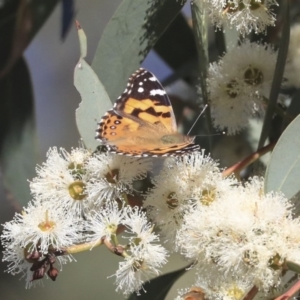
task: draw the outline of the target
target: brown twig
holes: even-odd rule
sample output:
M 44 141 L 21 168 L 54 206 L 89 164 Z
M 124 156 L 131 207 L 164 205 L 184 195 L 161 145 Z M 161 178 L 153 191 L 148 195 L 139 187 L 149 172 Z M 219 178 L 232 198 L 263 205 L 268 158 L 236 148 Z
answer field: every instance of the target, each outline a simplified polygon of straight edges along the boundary
M 300 290 L 300 280 L 296 282 L 288 291 L 276 298 L 273 300 L 283 300 L 290 299 L 294 294 Z
M 228 168 L 223 171 L 223 176 L 225 177 L 230 175 L 233 173 L 239 175 L 239 172 L 258 159 L 265 154 L 272 150 L 276 144 L 277 141 L 275 141 L 263 147 L 249 156 L 243 160 Z
M 255 286 L 254 285 L 244 298 L 243 300 L 252 300 L 256 295 L 258 291 L 258 288 Z

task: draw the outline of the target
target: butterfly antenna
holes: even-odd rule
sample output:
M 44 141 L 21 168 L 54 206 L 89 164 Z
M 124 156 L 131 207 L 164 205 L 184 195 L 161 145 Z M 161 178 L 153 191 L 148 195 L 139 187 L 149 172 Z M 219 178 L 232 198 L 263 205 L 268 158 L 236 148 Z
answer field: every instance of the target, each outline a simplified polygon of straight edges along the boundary
M 219 133 L 202 135 L 196 135 L 192 137 L 195 137 L 199 136 L 200 137 L 211 136 L 226 135 L 226 132 L 222 131 L 224 132 Z
M 193 124 L 187 134 L 188 135 L 189 135 L 191 131 L 194 127 L 197 122 L 208 106 L 206 103 L 204 107 Z

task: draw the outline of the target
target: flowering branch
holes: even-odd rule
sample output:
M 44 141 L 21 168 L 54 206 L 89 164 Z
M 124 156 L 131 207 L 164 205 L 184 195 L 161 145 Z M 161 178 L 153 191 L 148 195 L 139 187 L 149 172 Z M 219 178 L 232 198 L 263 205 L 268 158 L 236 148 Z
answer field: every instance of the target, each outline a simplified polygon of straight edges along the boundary
M 71 246 L 65 249 L 65 252 L 69 254 L 73 254 L 78 253 L 85 251 L 90 250 L 95 247 L 99 246 L 103 244 L 103 242 L 100 238 L 100 240 L 96 242 L 91 242 L 79 244 Z

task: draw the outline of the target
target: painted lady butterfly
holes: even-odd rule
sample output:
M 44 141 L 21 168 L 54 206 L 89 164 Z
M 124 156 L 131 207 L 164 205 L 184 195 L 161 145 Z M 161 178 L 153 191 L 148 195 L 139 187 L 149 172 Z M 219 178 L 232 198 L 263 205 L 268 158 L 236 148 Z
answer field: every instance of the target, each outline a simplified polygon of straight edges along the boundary
M 102 141 L 107 147 L 110 152 L 129 156 L 140 157 L 153 156 L 151 157 L 164 156 L 178 156 L 199 149 L 199 146 L 193 143 L 195 137 L 186 136 L 177 132 L 177 127 L 174 113 L 169 99 L 164 89 L 156 77 L 150 72 L 141 68 L 130 77 L 125 90 L 115 103 L 112 109 L 106 113 L 98 124 L 96 138 Z

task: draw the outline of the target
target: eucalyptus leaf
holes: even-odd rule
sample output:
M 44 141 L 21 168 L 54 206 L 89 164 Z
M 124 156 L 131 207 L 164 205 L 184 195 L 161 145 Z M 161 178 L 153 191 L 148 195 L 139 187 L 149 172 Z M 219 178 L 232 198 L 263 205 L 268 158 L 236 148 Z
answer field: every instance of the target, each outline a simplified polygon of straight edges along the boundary
M 87 149 L 94 151 L 99 144 L 99 142 L 95 140 L 95 131 L 97 127 L 97 123 L 102 115 L 109 109 L 111 108 L 111 102 L 104 87 L 91 67 L 84 59 L 87 51 L 87 40 L 84 32 L 78 22 L 78 33 L 81 53 L 80 58 L 74 70 L 74 84 L 81 96 L 82 101 L 76 111 L 76 121 L 79 132 Z
M 206 82 L 207 78 L 208 66 L 209 59 L 208 54 L 208 48 L 207 27 L 205 19 L 205 14 L 204 5 L 201 0 L 196 0 L 191 2 L 191 6 L 193 25 L 193 29 L 197 47 L 198 57 L 198 62 L 200 78 L 201 94 L 203 103 L 208 105 L 208 98 L 207 86 Z M 209 145 L 210 151 L 212 148 L 212 142 L 210 134 L 213 132 L 210 108 L 211 107 L 207 106 L 205 111 L 205 117 L 207 130 L 209 134 Z
M 114 101 L 121 93 L 124 89 L 128 78 L 139 66 L 159 38 L 179 12 L 183 5 L 183 1 L 167 0 L 144 1 L 128 0 L 124 0 L 120 5 L 107 25 L 100 40 L 92 65 L 93 68 L 108 92 L 109 97 Z
M 58 0 L 45 0 L 17 1 L 11 0 L 13 1 L 7 1 L 0 13 L 0 34 L 1 38 L 0 61 L 0 78 L 5 76 L 11 69 L 20 57 L 35 35 L 39 30 L 50 15 L 58 2 Z
M 32 179 L 35 175 L 35 166 L 37 161 L 36 136 L 34 113 L 34 104 L 29 73 L 23 57 L 14 66 L 9 74 L 5 78 L 0 81 L 0 96 L 1 100 L 0 121 L 0 162 L 3 175 L 4 185 L 13 196 L 16 201 L 22 206 L 26 204 L 31 199 L 28 181 L 28 179 Z
M 178 14 L 165 31 L 154 46 L 155 52 L 173 69 L 177 71 L 181 69 L 187 64 L 189 64 L 189 75 L 193 74 L 196 67 L 197 69 L 197 65 L 195 62 L 197 58 L 197 53 L 195 41 L 192 30 L 186 19 L 182 14 Z M 185 73 L 184 79 L 188 77 Z M 189 80 L 190 83 L 193 80 Z
M 144 288 L 146 292 L 142 291 L 140 291 L 141 295 L 137 295 L 136 293 L 131 294 L 131 296 L 127 299 L 130 300 L 160 300 L 165 299 L 169 291 L 175 282 L 186 272 L 186 268 L 182 268 L 173 272 L 168 273 L 153 279 L 145 284 L 144 283 Z
M 265 192 L 276 191 L 280 191 L 284 193 L 286 197 L 291 198 L 297 194 L 300 190 L 300 139 L 298 138 L 300 129 L 300 116 L 298 116 L 286 129 L 282 134 L 275 147 L 271 156 L 271 159 L 267 168 L 265 182 Z

